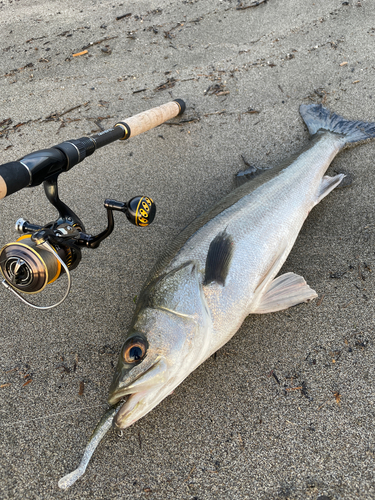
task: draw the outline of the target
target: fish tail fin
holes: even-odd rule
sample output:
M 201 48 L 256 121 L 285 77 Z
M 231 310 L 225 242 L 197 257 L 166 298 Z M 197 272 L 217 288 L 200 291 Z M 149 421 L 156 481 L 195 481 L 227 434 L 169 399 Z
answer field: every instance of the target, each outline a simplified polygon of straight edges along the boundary
M 375 122 L 354 121 L 348 120 L 337 114 L 333 113 L 328 109 L 319 104 L 312 104 L 308 105 L 300 105 L 300 113 L 307 126 L 310 133 L 312 135 L 316 134 L 319 130 L 328 130 L 343 136 L 345 144 L 353 144 L 375 138 Z

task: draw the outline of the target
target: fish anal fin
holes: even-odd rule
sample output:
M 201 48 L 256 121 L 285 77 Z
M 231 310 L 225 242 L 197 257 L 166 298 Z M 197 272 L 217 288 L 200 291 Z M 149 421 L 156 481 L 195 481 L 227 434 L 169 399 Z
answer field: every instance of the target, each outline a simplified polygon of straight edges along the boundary
M 333 177 L 328 176 L 324 176 L 321 181 L 317 195 L 316 205 L 318 203 L 326 196 L 335 188 L 339 185 L 344 178 L 346 174 L 339 174 Z
M 233 254 L 234 244 L 231 236 L 227 234 L 225 230 L 215 237 L 210 244 L 206 259 L 204 285 L 207 285 L 213 282 L 215 282 L 224 286 L 226 278 L 228 274 Z
M 318 296 L 316 292 L 307 285 L 303 277 L 293 273 L 289 272 L 278 277 L 272 281 L 257 306 L 255 310 L 251 311 L 252 313 L 259 314 L 274 312 L 286 309 L 297 304 L 311 300 Z

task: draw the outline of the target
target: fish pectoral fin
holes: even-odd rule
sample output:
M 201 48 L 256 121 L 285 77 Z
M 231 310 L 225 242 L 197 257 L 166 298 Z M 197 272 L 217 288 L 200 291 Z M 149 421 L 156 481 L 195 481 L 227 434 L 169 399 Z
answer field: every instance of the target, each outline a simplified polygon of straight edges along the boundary
M 253 313 L 260 314 L 274 312 L 286 309 L 297 304 L 311 300 L 318 296 L 316 292 L 307 285 L 303 277 L 293 273 L 289 272 L 278 277 L 273 280 L 262 297 L 255 310 L 250 311 Z
M 339 174 L 333 177 L 328 176 L 324 176 L 321 181 L 317 195 L 316 205 L 318 203 L 326 196 L 335 188 L 339 185 L 345 176 L 345 174 Z
M 233 254 L 234 244 L 231 236 L 224 230 L 220 233 L 211 241 L 206 259 L 204 285 L 207 285 L 213 282 L 215 282 L 224 286 L 226 278 L 228 274 Z

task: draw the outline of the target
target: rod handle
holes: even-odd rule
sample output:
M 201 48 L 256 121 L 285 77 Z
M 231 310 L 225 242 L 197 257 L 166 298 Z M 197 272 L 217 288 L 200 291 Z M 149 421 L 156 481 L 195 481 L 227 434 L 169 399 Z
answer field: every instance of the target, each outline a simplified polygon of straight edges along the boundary
M 29 185 L 31 180 L 30 173 L 27 166 L 18 161 L 7 163 L 0 166 L 0 199 L 17 191 Z
M 116 126 L 120 126 L 125 130 L 125 134 L 122 140 L 130 138 L 156 127 L 161 124 L 183 113 L 185 109 L 185 105 L 184 101 L 180 99 L 178 99 L 140 113 L 117 123 Z

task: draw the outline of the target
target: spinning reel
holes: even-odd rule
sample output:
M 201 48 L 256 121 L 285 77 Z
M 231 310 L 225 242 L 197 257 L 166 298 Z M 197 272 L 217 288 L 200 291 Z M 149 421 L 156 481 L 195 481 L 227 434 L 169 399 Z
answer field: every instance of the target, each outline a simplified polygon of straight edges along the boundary
M 5 245 L 0 251 L 0 270 L 4 278 L 3 285 L 26 304 L 38 309 L 50 309 L 59 305 L 65 300 L 69 293 L 71 285 L 71 272 L 81 263 L 81 248 L 98 248 L 101 242 L 111 234 L 114 228 L 113 211 L 121 211 L 133 225 L 146 228 L 155 219 L 156 207 L 152 199 L 146 196 L 137 196 L 126 202 L 106 199 L 104 203 L 107 213 L 107 229 L 94 236 L 87 233 L 81 220 L 59 197 L 57 180 L 60 173 L 67 171 L 97 149 L 118 139 L 122 140 L 130 138 L 154 127 L 182 113 L 186 107 L 182 100 L 176 100 L 166 104 L 139 114 L 118 123 L 113 128 L 92 136 L 64 142 L 49 149 L 32 153 L 15 162 L 8 163 L 0 166 L 0 199 L 25 187 L 38 185 L 43 182 L 45 193 L 49 202 L 59 211 L 59 218 L 42 226 L 31 223 L 23 219 L 16 220 L 16 229 L 21 235 L 16 241 Z M 67 288 L 63 296 L 57 303 L 47 306 L 35 305 L 22 295 L 38 294 L 64 274 L 67 276 Z

